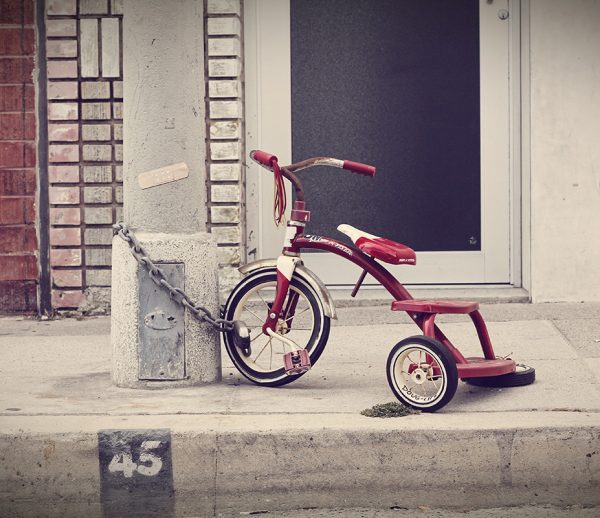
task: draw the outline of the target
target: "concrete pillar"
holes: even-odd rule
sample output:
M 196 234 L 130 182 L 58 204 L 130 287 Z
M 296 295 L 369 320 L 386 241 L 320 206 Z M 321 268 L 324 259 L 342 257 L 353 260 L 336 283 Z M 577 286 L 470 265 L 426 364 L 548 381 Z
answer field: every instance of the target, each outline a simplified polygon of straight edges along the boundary
M 218 310 L 216 245 L 211 234 L 206 232 L 205 141 L 203 0 L 128 0 L 124 2 L 123 35 L 124 113 L 124 218 L 154 262 L 176 263 L 174 277 L 194 301 L 206 307 L 216 316 Z M 219 333 L 205 324 L 199 324 L 187 311 L 185 317 L 155 288 L 131 254 L 127 243 L 117 236 L 113 241 L 113 269 L 111 338 L 113 349 L 113 382 L 119 386 L 136 387 L 157 387 L 214 382 L 220 379 Z M 140 173 L 172 164 L 185 161 L 189 168 L 189 177 L 146 189 L 140 189 L 137 178 Z M 169 365 L 150 376 L 146 373 L 148 346 Z M 184 345 L 171 354 L 165 344 L 174 341 Z M 147 325 L 156 317 L 167 325 Z

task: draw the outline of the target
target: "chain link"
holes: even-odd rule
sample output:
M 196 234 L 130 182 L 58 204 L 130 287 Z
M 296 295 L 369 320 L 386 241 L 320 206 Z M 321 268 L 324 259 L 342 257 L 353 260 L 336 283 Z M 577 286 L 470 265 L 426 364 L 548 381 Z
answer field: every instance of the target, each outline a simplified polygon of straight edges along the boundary
M 120 222 L 113 225 L 113 235 L 118 235 L 129 244 L 132 254 L 138 263 L 148 271 L 150 278 L 154 283 L 168 292 L 171 299 L 180 305 L 189 310 L 194 317 L 200 321 L 206 322 L 222 332 L 232 331 L 234 327 L 233 321 L 229 321 L 222 318 L 214 318 L 208 309 L 193 302 L 183 289 L 173 286 L 168 282 L 162 269 L 155 263 L 151 260 L 133 232 L 129 229 L 125 223 Z

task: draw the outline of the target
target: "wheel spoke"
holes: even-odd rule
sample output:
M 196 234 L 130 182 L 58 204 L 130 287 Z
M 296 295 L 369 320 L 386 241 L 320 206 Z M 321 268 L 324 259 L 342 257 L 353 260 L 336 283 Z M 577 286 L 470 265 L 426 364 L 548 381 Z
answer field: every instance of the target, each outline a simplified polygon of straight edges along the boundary
M 311 309 L 312 308 L 308 307 L 307 308 L 298 313 L 296 313 L 293 315 L 289 317 L 284 320 L 283 321 L 287 323 L 290 320 L 297 317 L 302 314 Z
M 262 336 L 267 336 L 265 335 L 262 332 L 258 334 L 253 338 L 252 337 L 250 341 L 252 342 L 258 338 Z
M 271 344 L 272 338 L 269 338 L 269 339 L 258 354 L 254 359 L 253 361 L 256 362 L 260 356 L 267 346 Z
M 248 308 L 245 308 L 245 310 L 256 318 L 259 322 L 263 322 L 264 320 L 265 319 L 258 316 L 258 315 Z
M 257 294 L 261 300 L 265 305 L 267 308 L 267 310 L 270 310 L 269 304 L 266 302 L 260 293 L 260 289 L 259 291 L 258 289 Z
M 408 361 L 409 360 L 414 364 L 418 366 L 420 366 L 420 362 L 418 358 L 416 361 L 409 356 L 415 352 L 416 352 L 417 356 L 419 353 L 419 351 L 412 351 L 407 354 Z

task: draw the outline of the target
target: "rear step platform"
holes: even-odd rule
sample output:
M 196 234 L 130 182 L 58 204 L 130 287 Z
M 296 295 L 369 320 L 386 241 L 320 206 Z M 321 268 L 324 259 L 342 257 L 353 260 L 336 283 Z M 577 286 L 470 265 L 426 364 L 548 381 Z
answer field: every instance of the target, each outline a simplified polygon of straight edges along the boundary
M 479 303 L 475 301 L 445 300 L 400 300 L 392 302 L 391 307 L 391 311 L 405 311 L 415 313 L 457 314 L 469 314 L 479 309 Z

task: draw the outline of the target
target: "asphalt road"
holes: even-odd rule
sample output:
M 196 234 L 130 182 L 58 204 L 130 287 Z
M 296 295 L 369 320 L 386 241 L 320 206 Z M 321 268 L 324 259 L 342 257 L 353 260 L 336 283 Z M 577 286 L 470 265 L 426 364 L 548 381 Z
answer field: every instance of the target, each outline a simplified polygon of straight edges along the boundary
M 474 510 L 470 511 L 452 511 L 445 509 L 432 509 L 425 507 L 414 509 L 368 509 L 364 508 L 342 509 L 305 509 L 282 512 L 272 512 L 250 511 L 235 516 L 255 516 L 267 518 L 367 518 L 509 518 L 596 518 L 600 517 L 600 507 L 585 508 L 573 506 L 566 508 L 561 508 L 550 506 L 523 506 L 519 507 L 510 507 Z

